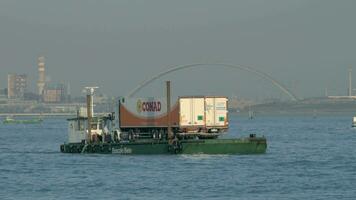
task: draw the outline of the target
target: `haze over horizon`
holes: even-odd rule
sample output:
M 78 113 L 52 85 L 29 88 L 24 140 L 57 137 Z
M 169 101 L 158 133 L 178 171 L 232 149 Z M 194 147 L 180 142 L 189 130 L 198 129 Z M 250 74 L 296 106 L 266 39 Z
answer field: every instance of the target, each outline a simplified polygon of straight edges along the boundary
M 52 1 L 38 0 L 28 1 L 4 0 L 0 3 L 0 88 L 6 88 L 8 73 L 28 74 L 30 81 L 30 90 L 35 91 L 35 83 L 37 79 L 37 57 L 42 55 L 46 57 L 46 72 L 53 82 L 70 82 L 73 95 L 79 95 L 84 86 L 98 85 L 102 92 L 112 96 L 125 95 L 142 81 L 172 66 L 196 63 L 226 63 L 247 65 L 267 73 L 280 82 L 300 97 L 308 97 L 323 96 L 327 86 L 330 95 L 347 95 L 348 68 L 353 66 L 356 75 L 356 26 L 354 25 L 356 1 L 306 0 L 294 1 L 290 0 L 216 1 L 211 0 L 185 1 L 117 1 L 113 0 L 101 1 Z M 234 95 L 244 98 L 289 98 L 269 82 L 247 71 L 215 68 L 211 67 L 180 71 L 163 77 L 147 87 L 137 95 L 161 95 L 164 87 L 163 81 L 171 79 L 175 94 L 184 95 L 200 94 L 215 95 Z

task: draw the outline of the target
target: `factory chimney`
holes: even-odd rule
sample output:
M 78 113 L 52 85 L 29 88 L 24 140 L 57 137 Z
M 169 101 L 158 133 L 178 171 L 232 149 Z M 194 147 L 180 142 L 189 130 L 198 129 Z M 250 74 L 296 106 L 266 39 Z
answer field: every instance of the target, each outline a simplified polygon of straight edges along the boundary
M 43 91 L 45 86 L 45 58 L 42 56 L 41 55 L 38 59 L 38 75 L 39 75 L 37 84 L 38 90 L 38 95 L 41 97 L 43 95 Z
M 349 88 L 348 95 L 350 98 L 352 95 L 352 69 L 350 65 L 349 70 L 349 86 L 348 90 Z

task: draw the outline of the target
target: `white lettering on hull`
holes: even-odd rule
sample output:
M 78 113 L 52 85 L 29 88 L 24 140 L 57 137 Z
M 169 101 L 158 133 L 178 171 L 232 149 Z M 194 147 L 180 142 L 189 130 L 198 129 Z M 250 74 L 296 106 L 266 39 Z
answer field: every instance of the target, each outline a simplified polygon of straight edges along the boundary
M 112 149 L 112 154 L 132 154 L 132 150 L 131 148 L 121 147 L 117 149 L 115 148 Z

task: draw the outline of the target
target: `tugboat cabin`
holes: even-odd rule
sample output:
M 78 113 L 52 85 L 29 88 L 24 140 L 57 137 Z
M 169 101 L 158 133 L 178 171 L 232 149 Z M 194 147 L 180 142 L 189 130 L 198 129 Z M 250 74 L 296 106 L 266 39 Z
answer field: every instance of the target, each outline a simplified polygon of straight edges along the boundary
M 90 125 L 91 131 L 91 141 L 96 142 L 110 142 L 111 140 L 111 135 L 108 131 L 112 129 L 113 123 L 112 115 L 110 114 L 106 116 L 97 116 L 92 118 L 91 121 Z M 74 118 L 67 119 L 68 123 L 68 142 L 71 143 L 85 143 L 88 133 L 88 117 L 78 116 Z

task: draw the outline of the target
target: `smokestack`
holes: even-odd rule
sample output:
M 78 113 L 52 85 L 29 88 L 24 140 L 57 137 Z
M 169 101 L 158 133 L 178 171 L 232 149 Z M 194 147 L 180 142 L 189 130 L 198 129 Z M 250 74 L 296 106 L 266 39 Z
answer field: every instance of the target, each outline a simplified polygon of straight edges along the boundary
M 350 96 L 351 98 L 352 94 L 352 69 L 350 65 L 349 70 L 349 87 L 348 96 Z
M 42 96 L 45 85 L 45 58 L 42 56 L 41 55 L 38 59 L 38 74 L 39 76 L 37 84 L 38 90 L 38 95 L 41 96 Z

